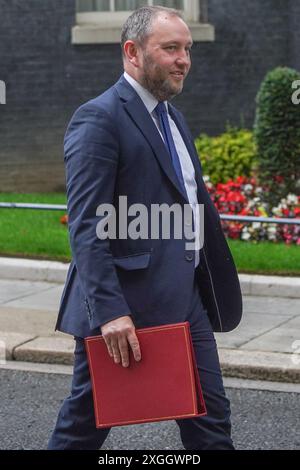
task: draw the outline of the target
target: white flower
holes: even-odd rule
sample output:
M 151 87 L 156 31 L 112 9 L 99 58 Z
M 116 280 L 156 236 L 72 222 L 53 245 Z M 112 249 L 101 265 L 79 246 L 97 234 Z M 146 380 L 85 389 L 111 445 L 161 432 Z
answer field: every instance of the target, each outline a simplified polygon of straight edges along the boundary
M 288 193 L 287 199 L 287 203 L 290 204 L 296 205 L 298 202 L 298 197 L 295 195 L 290 193 L 289 195 Z
M 285 199 L 281 201 L 285 201 L 284 203 L 280 202 L 282 203 L 279 203 L 278 207 L 280 210 L 287 209 L 288 207 L 286 203 L 286 200 Z
M 251 236 L 249 232 L 244 232 L 243 230 L 241 237 L 241 239 L 246 241 L 250 239 L 251 237 Z
M 203 178 L 204 182 L 206 183 L 210 181 L 210 179 L 209 175 L 204 175 Z
M 253 222 L 252 224 L 252 228 L 255 229 L 253 230 L 261 228 L 261 222 Z
M 281 212 L 280 208 L 276 207 L 272 209 L 272 212 L 274 215 L 281 216 L 282 212 Z
M 275 233 L 276 233 L 277 228 L 276 227 L 273 223 L 271 226 L 270 224 L 267 228 L 268 233 L 271 235 Z
M 268 234 L 268 240 L 272 241 L 275 240 L 276 240 L 276 234 Z
M 244 187 L 244 192 L 249 194 L 251 193 L 253 189 L 253 185 L 251 184 L 246 184 Z

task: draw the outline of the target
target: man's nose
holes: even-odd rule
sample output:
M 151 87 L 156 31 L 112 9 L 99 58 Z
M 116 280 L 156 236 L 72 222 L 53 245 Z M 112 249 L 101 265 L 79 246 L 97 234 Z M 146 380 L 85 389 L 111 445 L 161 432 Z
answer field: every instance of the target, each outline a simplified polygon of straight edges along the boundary
M 191 61 L 190 56 L 188 51 L 184 50 L 180 51 L 179 50 L 176 60 L 176 62 L 179 64 L 188 66 L 189 65 Z

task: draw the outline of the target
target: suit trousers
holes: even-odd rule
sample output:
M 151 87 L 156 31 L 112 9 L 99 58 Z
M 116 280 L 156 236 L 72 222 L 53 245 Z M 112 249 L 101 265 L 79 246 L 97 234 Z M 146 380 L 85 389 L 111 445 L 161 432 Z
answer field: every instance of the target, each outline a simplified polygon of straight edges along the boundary
M 182 321 L 189 321 L 199 374 L 203 393 L 207 409 L 207 416 L 177 420 L 183 445 L 186 450 L 230 450 L 234 449 L 231 437 L 230 404 L 225 394 L 214 335 L 205 309 L 202 303 L 196 281 L 194 281 L 193 297 L 187 318 L 182 319 Z M 48 446 L 49 450 L 67 449 L 80 449 L 85 450 L 100 449 L 111 429 L 96 429 L 95 422 L 91 384 L 85 348 L 83 339 L 76 338 L 74 372 L 70 396 L 65 399 L 60 410 L 55 428 L 50 439 Z

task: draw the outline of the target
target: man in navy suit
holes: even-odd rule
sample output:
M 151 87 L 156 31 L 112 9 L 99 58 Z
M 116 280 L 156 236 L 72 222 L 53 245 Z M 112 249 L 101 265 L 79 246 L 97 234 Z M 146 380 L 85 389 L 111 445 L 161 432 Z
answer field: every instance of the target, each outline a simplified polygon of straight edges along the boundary
M 190 132 L 181 113 L 168 102 L 180 93 L 191 65 L 190 50 L 192 46 L 192 38 L 188 27 L 176 10 L 160 7 L 143 7 L 133 12 L 123 27 L 121 44 L 123 53 L 124 73 L 117 83 L 104 93 L 80 107 L 72 118 L 65 135 L 65 156 L 70 242 L 73 255 L 63 294 L 56 328 L 74 336 L 76 341 L 74 371 L 71 395 L 63 402 L 48 449 L 99 449 L 109 433 L 109 429 L 96 429 L 94 417 L 91 386 L 83 338 L 102 333 L 108 352 L 114 362 L 124 367 L 129 367 L 129 350 L 133 352 L 133 360 L 140 361 L 143 355 L 135 332 L 135 328 L 189 321 L 208 416 L 199 418 L 178 420 L 181 438 L 185 449 L 234 449 L 231 438 L 230 405 L 225 395 L 213 331 L 230 331 L 238 325 L 242 311 L 241 292 L 235 267 L 221 228 L 219 216 L 207 192 L 202 177 L 201 167 Z M 99 221 L 106 219 L 99 209 L 104 203 L 115 207 L 118 221 L 125 217 L 124 210 L 119 204 L 120 196 L 125 197 L 128 205 L 141 204 L 149 210 L 156 204 L 188 206 L 192 209 L 192 224 L 195 235 L 195 240 L 199 240 L 200 228 L 204 229 L 204 244 L 189 247 L 186 236 L 163 238 L 160 228 L 156 237 L 146 236 L 135 237 L 121 236 L 107 238 L 99 236 Z M 196 205 L 203 204 L 205 214 L 200 221 Z

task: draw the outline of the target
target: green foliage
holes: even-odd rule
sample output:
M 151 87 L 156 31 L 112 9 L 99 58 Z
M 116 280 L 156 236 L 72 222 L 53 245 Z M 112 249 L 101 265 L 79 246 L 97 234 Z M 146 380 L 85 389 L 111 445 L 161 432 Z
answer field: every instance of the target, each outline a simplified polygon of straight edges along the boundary
M 256 99 L 257 105 L 254 132 L 258 150 L 258 154 L 259 176 L 261 181 L 269 187 L 265 195 L 266 200 L 273 204 L 277 202 L 289 193 L 299 193 L 300 167 L 300 105 L 293 104 L 292 99 L 292 95 L 295 91 L 292 87 L 293 82 L 300 79 L 300 74 L 295 70 L 285 67 L 278 67 L 268 73 L 262 83 Z
M 252 132 L 248 130 L 229 127 L 226 132 L 219 136 L 214 137 L 210 137 L 205 134 L 201 134 L 195 141 L 196 148 L 201 161 L 204 175 L 208 175 L 212 183 L 216 184 L 220 182 L 224 183 L 239 176 L 252 176 L 254 170 L 256 165 L 256 147 Z

